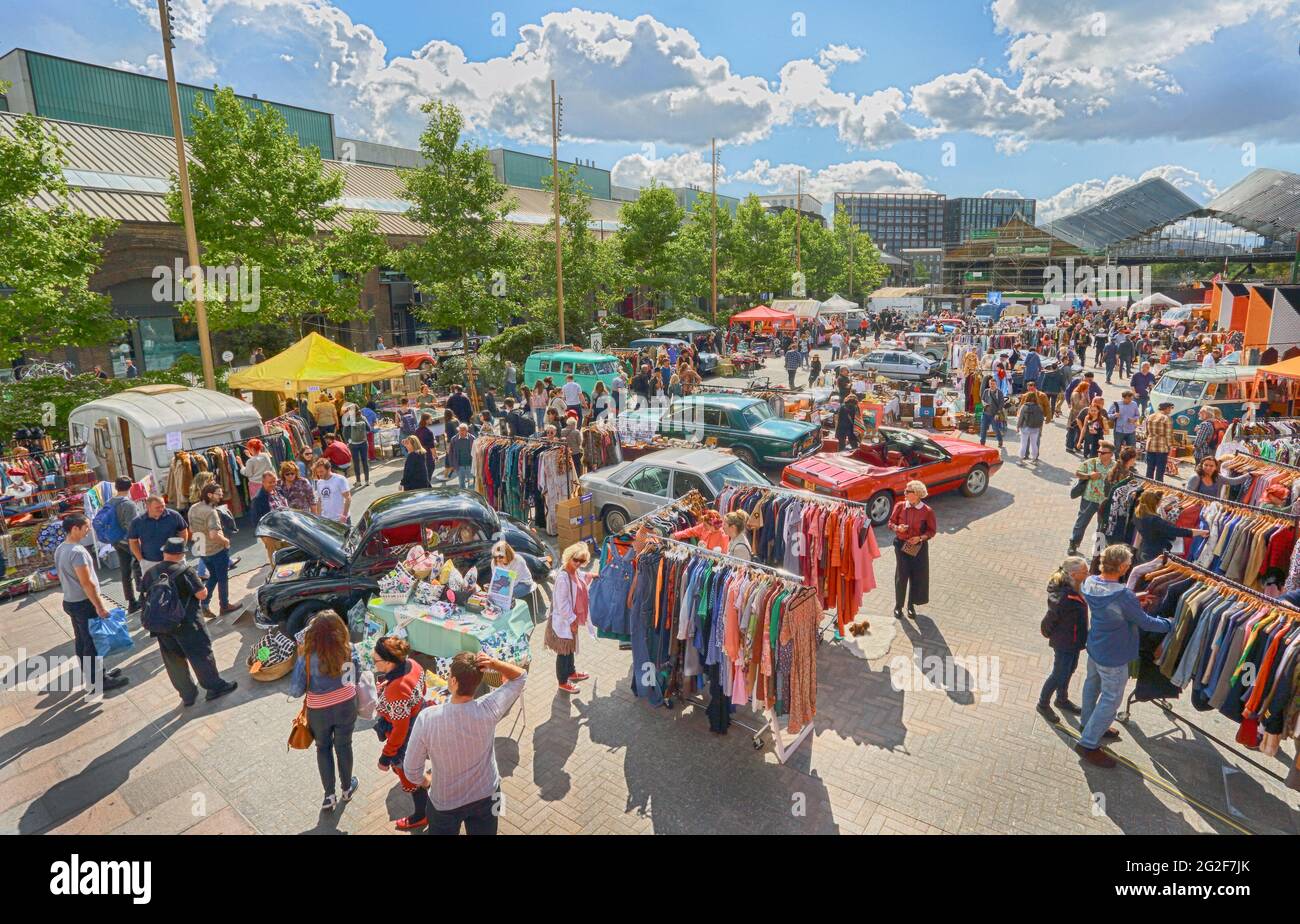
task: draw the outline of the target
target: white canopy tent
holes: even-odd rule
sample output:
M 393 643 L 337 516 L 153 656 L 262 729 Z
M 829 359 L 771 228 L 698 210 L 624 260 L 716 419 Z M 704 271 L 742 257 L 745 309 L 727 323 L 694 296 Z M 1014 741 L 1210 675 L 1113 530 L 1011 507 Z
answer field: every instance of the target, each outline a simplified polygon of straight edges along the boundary
M 1176 307 L 1182 304 L 1181 303 L 1161 293 L 1154 293 L 1134 303 L 1130 310 L 1130 314 L 1146 310 L 1154 307 L 1163 308 Z
M 848 300 L 836 294 L 831 297 L 820 305 L 820 313 L 823 315 L 834 314 L 832 315 L 847 314 L 860 310 L 859 304 Z
M 808 321 L 815 320 L 818 316 L 821 303 L 814 299 L 777 299 L 770 304 L 773 309 L 792 312 L 799 321 Z

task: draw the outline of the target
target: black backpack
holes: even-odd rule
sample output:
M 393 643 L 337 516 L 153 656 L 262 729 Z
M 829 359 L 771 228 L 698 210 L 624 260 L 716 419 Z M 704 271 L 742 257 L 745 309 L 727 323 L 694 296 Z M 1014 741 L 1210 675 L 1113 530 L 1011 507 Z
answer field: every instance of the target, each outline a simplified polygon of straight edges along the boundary
M 185 610 L 175 578 L 186 569 L 187 565 L 173 572 L 169 567 L 162 565 L 151 572 L 148 578 L 148 585 L 141 613 L 141 625 L 145 630 L 158 634 L 171 634 L 185 619 Z

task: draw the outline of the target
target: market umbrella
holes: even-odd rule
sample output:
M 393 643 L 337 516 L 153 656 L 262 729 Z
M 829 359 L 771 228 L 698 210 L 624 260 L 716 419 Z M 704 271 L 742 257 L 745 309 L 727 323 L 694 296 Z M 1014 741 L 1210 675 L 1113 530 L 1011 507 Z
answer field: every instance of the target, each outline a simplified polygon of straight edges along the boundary
M 228 382 L 230 388 L 275 392 L 289 396 L 301 394 L 311 387 L 334 388 L 402 377 L 404 370 L 402 363 L 382 362 L 352 351 L 313 332 L 282 352 L 254 366 L 231 375 Z
M 1130 311 L 1135 312 L 1148 309 L 1154 307 L 1166 308 L 1179 306 L 1181 303 L 1161 293 L 1154 293 L 1134 303 Z
M 689 318 L 679 318 L 654 329 L 653 332 L 657 334 L 683 334 L 687 335 L 710 332 L 717 328 Z
M 791 312 L 781 311 L 763 305 L 759 305 L 734 315 L 729 319 L 733 323 L 761 323 L 779 326 L 795 326 L 796 321 L 795 317 Z

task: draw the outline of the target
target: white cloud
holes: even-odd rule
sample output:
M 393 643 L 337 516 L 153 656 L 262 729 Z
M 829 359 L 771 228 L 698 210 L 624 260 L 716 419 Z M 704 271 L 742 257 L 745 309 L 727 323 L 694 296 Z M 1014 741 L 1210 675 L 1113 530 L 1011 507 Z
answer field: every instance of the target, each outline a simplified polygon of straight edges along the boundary
M 861 60 L 866 54 L 865 50 L 861 48 L 839 44 L 832 44 L 818 52 L 818 61 L 821 67 L 829 71 L 834 70 L 840 63 L 855 63 Z
M 730 175 L 730 181 L 749 183 L 773 193 L 795 193 L 800 173 L 802 173 L 802 189 L 822 202 L 828 213 L 833 209 L 834 192 L 846 191 L 885 192 L 930 191 L 922 174 L 907 169 L 895 162 L 876 159 L 836 163 L 814 171 L 798 164 L 786 163 L 775 165 L 764 159 L 758 159 L 747 169 Z
M 165 76 L 165 61 L 161 54 L 150 54 L 142 64 L 122 59 L 115 61 L 111 66 L 118 69 L 129 70 L 137 73 L 155 76 Z
M 294 62 L 295 56 L 287 53 L 283 53 L 278 56 L 280 60 L 286 63 Z
M 1279 21 L 1288 16 L 1295 20 L 1300 0 L 1095 0 L 994 0 L 991 9 L 996 29 L 1010 37 L 1006 53 L 1010 77 L 995 76 L 981 68 L 938 76 L 912 88 L 912 107 L 946 132 L 969 131 L 998 139 L 998 149 L 1005 154 L 1020 153 L 1031 141 L 1125 139 L 1161 137 L 1192 138 L 1234 137 L 1232 132 L 1247 131 L 1285 140 L 1300 140 L 1300 119 L 1283 88 L 1294 84 L 1294 47 L 1279 36 Z M 1248 68 L 1229 63 L 1249 59 Z
M 1025 198 L 1018 190 L 1002 188 L 996 188 L 985 191 L 981 196 L 983 198 Z
M 619 159 L 611 169 L 611 179 L 615 185 L 643 188 L 654 182 L 664 186 L 675 187 L 694 185 L 707 189 L 711 182 L 710 166 L 704 159 L 704 155 L 697 151 L 688 151 L 659 158 L 643 153 L 632 154 Z M 725 168 L 719 163 L 718 172 L 718 184 L 726 182 Z
M 1168 164 L 1149 169 L 1136 179 L 1125 175 L 1113 175 L 1107 179 L 1096 178 L 1069 185 L 1052 196 L 1039 199 L 1037 203 L 1037 220 L 1040 224 L 1057 219 L 1094 204 L 1138 182 L 1154 177 L 1161 177 L 1192 198 L 1203 204 L 1218 194 L 1218 187 L 1211 178 L 1203 177 L 1196 171 L 1183 166 Z

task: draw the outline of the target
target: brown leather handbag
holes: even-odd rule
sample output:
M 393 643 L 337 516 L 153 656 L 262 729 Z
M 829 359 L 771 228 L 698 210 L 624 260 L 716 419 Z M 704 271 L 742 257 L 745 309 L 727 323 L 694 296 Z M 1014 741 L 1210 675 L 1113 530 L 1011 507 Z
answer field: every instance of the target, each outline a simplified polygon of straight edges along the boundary
M 308 723 L 306 699 L 306 694 L 310 689 L 310 654 L 304 654 L 307 685 L 307 690 L 304 695 L 304 702 L 298 714 L 293 721 L 288 739 L 288 748 L 295 749 L 309 749 L 314 743 L 314 735 Z

